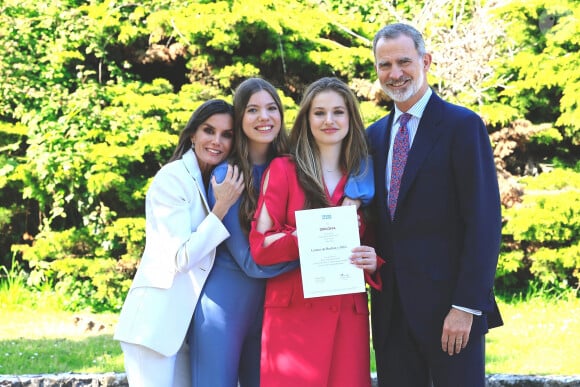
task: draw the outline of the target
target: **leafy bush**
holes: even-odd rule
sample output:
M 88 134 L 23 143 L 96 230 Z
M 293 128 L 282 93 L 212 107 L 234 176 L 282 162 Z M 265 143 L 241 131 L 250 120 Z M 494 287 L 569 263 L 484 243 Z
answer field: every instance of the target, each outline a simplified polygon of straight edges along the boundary
M 29 286 L 40 287 L 44 283 L 54 284 L 55 291 L 66 300 L 63 306 L 70 310 L 89 309 L 93 311 L 119 310 L 135 273 L 144 244 L 144 218 L 129 219 L 125 218 L 116 221 L 106 228 L 104 233 L 99 237 L 91 236 L 89 228 L 77 228 L 60 231 L 47 231 L 40 233 L 32 246 L 13 246 L 22 252 L 23 259 L 28 262 L 31 271 L 28 281 Z M 95 239 L 102 239 L 100 246 L 95 243 Z
M 521 180 L 526 186 L 525 194 L 522 203 L 503 212 L 506 222 L 503 232 L 506 242 L 499 260 L 498 277 L 499 282 L 508 285 L 518 284 L 522 286 L 533 277 L 541 283 L 558 286 L 562 285 L 574 287 L 578 285 L 580 278 L 580 175 L 572 169 L 555 169 L 548 173 L 544 173 L 536 177 L 527 177 Z
M 0 75 L 0 264 L 7 266 L 14 257 L 33 286 L 52 287 L 69 298 L 67 308 L 118 309 L 135 271 L 144 243 L 144 197 L 151 178 L 170 157 L 178 135 L 194 108 L 211 97 L 231 101 L 234 88 L 246 77 L 259 75 L 271 81 L 280 91 L 286 114 L 286 127 L 291 127 L 302 92 L 309 83 L 323 76 L 339 76 L 358 94 L 364 121 L 368 124 L 385 115 L 390 108 L 374 82 L 371 40 L 378 27 L 395 20 L 408 21 L 425 30 L 428 48 L 436 53 L 429 80 L 439 94 L 477 110 L 489 124 L 500 178 L 515 184 L 506 191 L 504 242 L 498 270 L 498 282 L 503 286 L 518 286 L 534 277 L 545 283 L 578 282 L 578 168 L 572 169 L 578 149 L 579 53 L 577 35 L 580 10 L 572 0 L 507 2 L 496 8 L 492 2 L 434 0 L 429 2 L 314 1 L 256 0 L 250 4 L 240 0 L 183 2 L 152 0 L 123 4 L 101 1 L 56 0 L 50 1 L 4 0 L 0 17 Z M 541 25 L 542 14 L 557 15 L 552 26 Z

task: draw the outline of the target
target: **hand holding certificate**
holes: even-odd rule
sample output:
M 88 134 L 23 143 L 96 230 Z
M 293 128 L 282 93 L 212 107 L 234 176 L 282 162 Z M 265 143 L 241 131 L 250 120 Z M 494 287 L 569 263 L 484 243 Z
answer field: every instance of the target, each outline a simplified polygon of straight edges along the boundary
M 304 295 L 305 298 L 363 292 L 365 291 L 365 283 L 363 271 L 350 262 L 351 250 L 360 245 L 357 214 L 355 206 L 340 206 L 298 211 L 295 212 L 298 243 Z

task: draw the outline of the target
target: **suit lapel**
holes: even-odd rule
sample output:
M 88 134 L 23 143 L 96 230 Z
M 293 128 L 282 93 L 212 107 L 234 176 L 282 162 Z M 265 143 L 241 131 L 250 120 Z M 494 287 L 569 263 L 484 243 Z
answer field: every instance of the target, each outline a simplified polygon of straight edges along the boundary
M 211 211 L 207 201 L 206 191 L 200 169 L 194 152 L 191 150 L 182 155 L 182 160 L 189 174 L 194 181 L 201 198 L 207 213 Z
M 433 93 L 426 107 L 418 126 L 417 132 L 410 150 L 404 172 L 401 182 L 401 186 L 399 192 L 398 203 L 402 203 L 412 184 L 419 170 L 425 159 L 441 134 L 443 128 L 441 126 L 443 106 L 443 101 L 434 93 Z

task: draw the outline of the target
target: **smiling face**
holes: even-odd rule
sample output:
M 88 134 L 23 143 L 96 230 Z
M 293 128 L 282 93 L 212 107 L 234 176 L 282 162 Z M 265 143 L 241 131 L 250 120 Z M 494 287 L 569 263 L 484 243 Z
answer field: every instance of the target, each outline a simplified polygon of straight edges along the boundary
M 231 115 L 226 113 L 220 113 L 211 116 L 199 126 L 190 138 L 193 145 L 194 143 L 194 150 L 199 165 L 202 172 L 206 172 L 227 158 L 232 148 L 234 135 L 233 128 L 233 119 Z
M 260 90 L 252 95 L 249 99 L 243 114 L 242 125 L 243 131 L 248 138 L 250 144 L 254 143 L 261 144 L 269 144 L 273 142 L 281 129 L 281 112 L 273 97 L 265 90 Z
M 335 91 L 331 90 L 319 92 L 312 100 L 308 116 L 310 129 L 315 140 L 318 145 L 327 145 L 340 144 L 348 133 L 349 127 L 349 113 L 343 96 Z
M 377 43 L 375 53 L 375 59 L 377 75 L 382 88 L 389 97 L 392 98 L 399 109 L 404 112 L 414 105 L 424 94 L 428 87 L 426 75 L 431 63 L 431 56 L 427 53 L 421 57 L 415 47 L 413 40 L 409 37 L 403 34 L 395 38 L 391 39 L 382 38 Z

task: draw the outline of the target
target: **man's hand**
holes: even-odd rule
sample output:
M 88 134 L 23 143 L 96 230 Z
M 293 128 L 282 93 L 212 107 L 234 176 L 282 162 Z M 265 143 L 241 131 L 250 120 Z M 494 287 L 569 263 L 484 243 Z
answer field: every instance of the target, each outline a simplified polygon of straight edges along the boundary
M 459 354 L 462 349 L 466 347 L 469 339 L 469 336 L 473 320 L 473 314 L 455 308 L 451 308 L 444 321 L 441 342 L 443 351 L 446 352 L 451 356 L 455 354 Z

